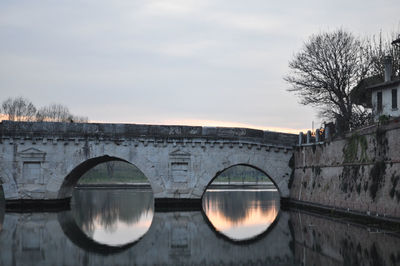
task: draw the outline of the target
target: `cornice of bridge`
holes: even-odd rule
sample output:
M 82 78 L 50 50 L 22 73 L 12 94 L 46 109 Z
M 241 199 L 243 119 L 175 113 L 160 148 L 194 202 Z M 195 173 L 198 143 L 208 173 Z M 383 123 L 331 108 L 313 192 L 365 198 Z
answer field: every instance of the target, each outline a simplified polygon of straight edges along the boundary
M 253 147 L 269 149 L 270 148 L 288 150 L 297 143 L 297 135 L 285 133 L 259 130 L 246 128 L 211 127 L 189 126 L 183 126 L 127 124 L 78 123 L 42 122 L 24 122 L 4 121 L 0 123 L 0 135 L 1 139 L 20 140 L 18 141 L 31 140 L 34 142 L 40 141 L 45 142 L 50 141 L 55 142 L 59 141 L 80 143 L 78 142 L 88 140 L 97 142 L 110 141 L 114 142 L 118 145 L 129 143 L 133 145 L 167 145 L 169 144 L 182 146 L 189 145 L 201 145 L 222 146 L 226 145 L 230 146 L 234 145 Z

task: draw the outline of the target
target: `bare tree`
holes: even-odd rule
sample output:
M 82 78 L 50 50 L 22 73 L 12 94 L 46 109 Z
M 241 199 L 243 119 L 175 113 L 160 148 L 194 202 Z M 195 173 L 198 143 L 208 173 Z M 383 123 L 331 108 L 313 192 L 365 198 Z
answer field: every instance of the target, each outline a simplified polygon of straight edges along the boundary
M 16 98 L 9 98 L 2 103 L 2 110 L 1 110 L 8 118 L 8 120 L 17 121 L 33 121 L 36 113 L 36 108 L 33 104 L 33 103 L 26 99 L 22 97 L 18 97 Z
M 87 117 L 77 116 L 72 115 L 67 107 L 63 105 L 59 104 L 51 104 L 51 105 L 43 107 L 39 109 L 36 115 L 36 120 L 38 121 L 59 122 L 72 122 L 83 123 L 88 122 L 88 118 Z
M 82 123 L 88 123 L 89 121 L 88 117 L 82 116 L 71 116 L 69 120 L 69 122 Z
M 333 32 L 327 33 L 323 33 L 311 36 L 304 46 L 302 50 L 294 56 L 293 60 L 289 62 L 291 73 L 284 78 L 293 87 L 288 90 L 297 93 L 301 100 L 300 102 L 305 105 L 311 105 L 320 109 L 320 116 L 330 119 L 336 119 L 344 130 L 348 130 L 356 117 L 358 117 L 364 113 L 363 108 L 355 108 L 351 100 L 350 95 L 351 90 L 364 78 L 369 74 L 371 62 L 369 55 L 364 42 L 356 38 L 350 33 L 340 29 Z
M 380 32 L 379 36 L 375 36 L 375 35 L 368 39 L 366 47 L 370 57 L 371 61 L 370 73 L 372 76 L 376 76 L 380 77 L 383 82 L 384 71 L 383 60 L 384 56 L 391 56 L 392 60 L 393 69 L 393 73 L 396 77 L 400 75 L 400 46 L 391 44 L 397 39 L 400 38 L 400 34 L 394 33 L 390 34 L 388 37 L 384 38 Z
M 67 107 L 60 104 L 51 104 L 51 105 L 43 107 L 40 108 L 37 113 L 36 116 L 37 121 L 43 121 L 62 122 L 67 122 L 69 117 L 71 116 L 69 109 Z
M 8 98 L 7 100 L 3 101 L 0 108 L 0 112 L 6 115 L 8 120 L 15 121 L 36 121 L 41 122 L 45 121 L 52 122 L 65 122 L 86 123 L 89 121 L 88 117 L 72 115 L 67 107 L 63 105 L 59 104 L 52 104 L 48 106 L 43 107 L 37 110 L 33 103 L 26 99 L 22 97 L 15 98 Z

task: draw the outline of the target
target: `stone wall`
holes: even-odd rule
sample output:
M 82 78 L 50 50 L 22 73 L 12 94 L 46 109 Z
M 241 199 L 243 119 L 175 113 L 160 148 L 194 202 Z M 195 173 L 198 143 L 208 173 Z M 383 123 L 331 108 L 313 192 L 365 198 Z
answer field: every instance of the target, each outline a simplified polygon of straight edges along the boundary
M 293 200 L 317 204 L 334 208 L 340 208 L 347 211 L 355 211 L 370 215 L 400 218 L 400 123 L 397 118 L 386 125 L 376 125 L 349 133 L 344 138 L 320 144 L 297 146 L 294 156 L 294 169 L 289 186 L 291 187 L 290 198 Z

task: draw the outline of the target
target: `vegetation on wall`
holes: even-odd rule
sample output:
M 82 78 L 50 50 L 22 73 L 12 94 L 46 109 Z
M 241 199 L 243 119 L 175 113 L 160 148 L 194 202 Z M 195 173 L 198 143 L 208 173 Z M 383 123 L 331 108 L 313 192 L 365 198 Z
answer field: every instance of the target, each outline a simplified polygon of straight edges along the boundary
M 312 182 L 312 188 L 314 189 L 318 181 L 318 187 L 322 186 L 320 184 L 319 178 L 321 177 L 321 171 L 322 171 L 321 167 L 317 165 L 318 166 L 312 166 L 312 174 L 313 172 L 312 179 L 313 179 Z
M 378 160 L 378 158 L 385 161 L 387 153 L 389 147 L 388 146 L 388 140 L 386 136 L 386 131 L 384 128 L 378 127 L 375 134 L 376 141 L 375 156 Z
M 369 161 L 367 153 L 368 149 L 368 144 L 366 136 L 357 134 L 353 134 L 350 138 L 347 138 L 346 143 L 343 149 L 343 163 L 348 164 L 356 163 L 356 165 L 344 165 L 340 178 L 341 182 L 339 187 L 343 192 L 347 193 L 351 193 L 355 190 L 359 195 L 361 192 L 361 188 L 362 176 L 359 170 L 365 170 L 358 163 L 364 163 Z
M 288 166 L 291 168 L 291 172 L 288 183 L 288 188 L 290 189 L 292 187 L 294 179 L 295 171 L 295 158 L 293 153 L 289 161 Z
M 384 161 L 377 161 L 372 168 L 370 173 L 371 179 L 371 184 L 369 189 L 370 195 L 373 200 L 376 198 L 377 192 L 383 185 L 384 183 L 384 178 L 386 169 L 386 165 Z
M 383 115 L 379 116 L 378 120 L 381 125 L 385 125 L 389 123 L 390 117 L 386 115 Z
M 346 193 L 349 192 L 353 192 L 356 188 L 358 192 L 361 189 L 357 187 L 361 185 L 360 176 L 360 170 L 361 166 L 360 165 L 356 165 L 350 166 L 347 165 L 343 167 L 342 176 L 341 174 L 340 179 L 341 181 L 339 186 L 342 191 Z
M 354 134 L 349 138 L 348 137 L 347 142 L 343 149 L 344 163 L 365 162 L 369 161 L 368 160 L 367 149 L 368 151 L 368 143 L 366 137 L 363 135 Z
M 400 200 L 400 190 L 399 192 L 396 188 L 400 179 L 400 176 L 396 176 L 394 172 L 391 178 L 391 181 L 392 185 L 391 189 L 389 193 L 390 197 L 393 199 L 396 194 L 397 201 L 399 202 Z
M 364 183 L 364 190 L 365 192 L 369 186 L 369 193 L 372 199 L 375 200 L 378 190 L 382 187 L 385 180 L 385 174 L 386 170 L 385 157 L 388 146 L 388 141 L 386 137 L 386 131 L 380 128 L 378 128 L 375 134 L 376 145 L 375 149 L 375 155 L 373 159 L 375 162 L 370 171 L 369 180 Z M 368 143 L 366 137 L 363 135 L 353 134 L 347 141 L 343 149 L 344 163 L 366 163 L 369 161 L 367 153 L 368 149 Z M 361 192 L 361 185 L 362 181 L 361 179 L 364 175 L 360 173 L 361 165 L 344 165 L 342 173 L 340 177 L 341 181 L 340 188 L 344 193 L 351 193 L 356 190 L 359 195 Z

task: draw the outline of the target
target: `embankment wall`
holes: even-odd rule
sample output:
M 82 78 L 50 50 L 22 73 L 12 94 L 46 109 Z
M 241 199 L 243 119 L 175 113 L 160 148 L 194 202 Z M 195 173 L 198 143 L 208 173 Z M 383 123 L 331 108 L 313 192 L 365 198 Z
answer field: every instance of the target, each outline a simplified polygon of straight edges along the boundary
M 300 146 L 296 148 L 291 165 L 293 169 L 291 179 L 289 183 L 291 200 L 314 204 L 320 204 L 326 207 L 338 208 L 347 211 L 353 211 L 372 216 L 400 219 L 400 120 L 394 120 L 386 125 L 375 125 L 348 133 L 345 138 L 318 144 Z

